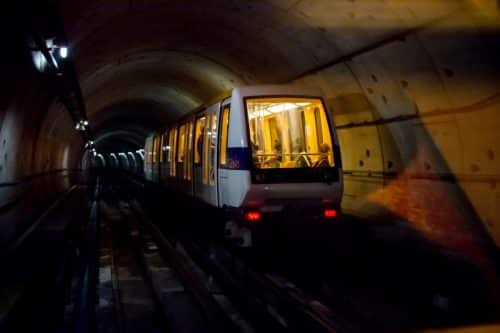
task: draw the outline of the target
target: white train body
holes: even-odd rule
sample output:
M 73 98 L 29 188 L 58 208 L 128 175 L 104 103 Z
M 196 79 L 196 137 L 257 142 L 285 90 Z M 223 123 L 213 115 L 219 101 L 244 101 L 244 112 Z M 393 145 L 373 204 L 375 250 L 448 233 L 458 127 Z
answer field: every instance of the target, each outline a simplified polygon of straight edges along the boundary
M 233 220 L 239 225 L 257 223 L 269 214 L 292 212 L 293 216 L 301 213 L 326 217 L 335 217 L 340 208 L 343 187 L 341 162 L 338 142 L 327 106 L 320 94 L 291 85 L 265 85 L 234 88 L 230 96 L 208 106 L 195 110 L 161 133 L 156 133 L 147 138 L 145 146 L 145 177 L 154 182 L 159 182 L 215 207 L 224 208 L 231 212 Z

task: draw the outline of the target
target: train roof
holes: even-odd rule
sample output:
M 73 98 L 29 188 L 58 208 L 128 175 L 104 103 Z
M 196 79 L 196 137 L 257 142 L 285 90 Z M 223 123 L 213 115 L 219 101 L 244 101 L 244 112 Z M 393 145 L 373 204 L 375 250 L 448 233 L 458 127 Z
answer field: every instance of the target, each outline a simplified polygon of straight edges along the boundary
M 265 96 L 296 96 L 321 97 L 323 94 L 320 89 L 296 84 L 262 84 L 260 85 L 254 85 L 236 86 L 230 90 L 226 91 L 212 99 L 208 102 L 204 103 L 191 111 L 179 117 L 174 123 L 187 119 L 212 105 L 223 101 L 228 98 L 232 97 L 233 95 L 242 97 L 242 98 L 254 96 L 264 97 Z M 153 136 L 163 132 L 170 127 L 171 123 L 169 126 L 162 127 L 149 136 Z
M 285 84 L 275 85 L 269 84 L 271 85 L 261 85 L 245 86 L 235 87 L 232 92 L 233 95 L 237 95 L 242 97 L 259 96 L 276 96 L 280 95 L 287 96 L 322 96 L 323 94 L 321 90 L 311 87 L 306 87 L 302 85 L 296 84 Z

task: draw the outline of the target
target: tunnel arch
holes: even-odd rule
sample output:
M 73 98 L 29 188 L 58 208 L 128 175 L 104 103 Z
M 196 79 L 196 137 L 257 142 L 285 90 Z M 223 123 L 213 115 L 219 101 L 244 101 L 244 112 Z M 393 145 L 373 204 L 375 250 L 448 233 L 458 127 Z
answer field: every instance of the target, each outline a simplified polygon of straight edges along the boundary
M 346 189 L 350 194 L 345 201 L 346 208 L 374 215 L 378 209 L 395 210 L 401 203 L 401 198 L 389 190 L 393 175 L 406 175 L 402 187 L 411 194 L 411 186 L 423 186 L 418 192 L 427 193 L 442 178 L 455 174 L 468 174 L 464 168 L 465 156 L 453 156 L 448 153 L 455 149 L 464 150 L 465 146 L 458 147 L 455 143 L 467 141 L 473 135 L 460 124 L 468 117 L 459 108 L 472 108 L 498 93 L 496 74 L 499 70 L 489 54 L 499 49 L 487 49 L 483 44 L 491 23 L 480 18 L 485 12 L 472 11 L 474 3 L 467 1 L 444 2 L 428 1 L 402 3 L 395 1 L 369 1 L 365 3 L 346 1 L 313 1 L 283 2 L 279 1 L 237 2 L 212 1 L 202 8 L 195 5 L 196 1 L 174 1 L 167 4 L 152 1 L 148 6 L 136 1 L 130 4 L 91 6 L 82 3 L 63 7 L 67 27 L 82 78 L 82 87 L 87 99 L 91 115 L 106 114 L 108 105 L 123 103 L 141 97 L 155 102 L 169 114 L 164 124 L 233 86 L 265 82 L 287 82 L 292 79 L 299 84 L 319 86 L 328 98 L 343 142 L 346 170 L 363 174 L 372 180 L 371 173 L 381 176 L 370 186 L 363 185 L 367 177 L 346 179 Z M 432 208 L 418 194 L 405 201 L 406 212 L 399 212 L 414 222 L 417 228 L 444 241 L 440 234 L 449 226 L 431 226 L 427 223 L 435 217 Z M 451 185 L 444 181 L 440 196 L 456 193 L 447 209 L 450 216 L 457 217 L 451 211 L 457 202 L 473 195 L 465 184 Z M 466 220 L 473 220 L 476 213 L 473 208 L 461 223 L 461 238 L 472 228 Z M 473 58 L 459 56 L 464 40 L 475 50 Z M 483 221 L 491 214 L 484 211 L 478 213 Z M 438 133 L 453 133 L 446 140 Z M 432 125 L 436 119 L 449 125 Z M 455 34 L 465 31 L 465 35 L 459 37 Z M 432 179 L 435 183 L 422 185 Z
M 119 164 L 116 153 L 137 151 L 147 135 L 226 90 L 242 84 L 292 82 L 321 88 L 327 98 L 338 127 L 346 169 L 344 210 L 366 216 L 392 212 L 430 239 L 466 255 L 483 264 L 484 252 L 500 245 L 500 163 L 498 145 L 499 66 L 500 50 L 497 1 L 384 1 L 314 0 L 292 1 L 270 0 L 256 1 L 133 0 L 125 2 L 63 1 L 60 7 L 72 58 L 76 66 L 92 129 L 100 153 Z M 0 179 L 7 181 L 52 170 L 79 167 L 85 144 L 65 109 L 54 96 L 55 89 L 42 74 L 36 73 L 25 58 L 14 60 L 7 77 L 16 83 L 15 88 L 4 87 L 11 95 L 2 102 L 0 148 Z

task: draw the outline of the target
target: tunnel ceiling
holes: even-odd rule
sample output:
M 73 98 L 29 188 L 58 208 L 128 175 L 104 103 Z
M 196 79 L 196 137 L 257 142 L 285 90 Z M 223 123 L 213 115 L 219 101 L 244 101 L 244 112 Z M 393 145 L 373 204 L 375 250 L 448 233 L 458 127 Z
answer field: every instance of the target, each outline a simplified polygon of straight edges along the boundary
M 77 67 L 89 117 L 98 140 L 130 134 L 133 141 L 234 86 L 239 84 L 263 82 L 284 82 L 400 32 L 420 26 L 439 18 L 448 16 L 468 5 L 468 1 L 426 1 L 374 0 L 365 1 L 345 0 L 264 0 L 260 1 L 196 0 L 143 0 L 83 1 L 61 1 L 61 13 L 73 57 Z

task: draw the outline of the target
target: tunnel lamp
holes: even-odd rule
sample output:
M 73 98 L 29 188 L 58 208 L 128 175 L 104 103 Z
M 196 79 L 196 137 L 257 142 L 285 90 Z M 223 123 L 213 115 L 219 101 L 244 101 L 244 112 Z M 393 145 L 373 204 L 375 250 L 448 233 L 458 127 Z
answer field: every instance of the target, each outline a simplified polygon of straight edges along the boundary
M 43 54 L 39 51 L 33 51 L 32 53 L 32 57 L 33 63 L 36 68 L 39 72 L 44 72 L 47 66 L 47 62 Z
M 45 40 L 45 44 L 47 49 L 49 49 L 49 50 L 53 48 L 54 44 L 54 38 L 49 38 Z
M 66 59 L 68 56 L 68 48 L 64 46 L 59 48 L 59 54 L 61 58 Z
M 89 122 L 86 120 L 81 120 L 75 125 L 75 129 L 81 131 L 85 131 L 87 126 L 89 125 Z

